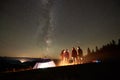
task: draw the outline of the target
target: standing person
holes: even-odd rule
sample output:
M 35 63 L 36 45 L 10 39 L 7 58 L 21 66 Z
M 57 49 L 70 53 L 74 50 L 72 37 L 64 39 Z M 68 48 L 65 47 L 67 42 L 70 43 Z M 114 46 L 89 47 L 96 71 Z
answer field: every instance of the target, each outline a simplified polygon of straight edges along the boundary
M 64 58 L 65 56 L 65 61 L 68 62 L 69 62 L 70 54 L 67 48 L 65 51 Z
M 61 59 L 63 62 L 64 58 L 64 54 L 65 50 L 63 49 L 60 54 Z
M 74 65 L 77 59 L 77 52 L 75 48 L 73 46 L 72 50 L 72 54 L 71 54 L 73 61 Z
M 77 47 L 77 51 L 78 55 L 77 53 L 78 57 L 78 61 L 82 60 L 83 52 L 81 48 L 80 47 L 80 46 Z

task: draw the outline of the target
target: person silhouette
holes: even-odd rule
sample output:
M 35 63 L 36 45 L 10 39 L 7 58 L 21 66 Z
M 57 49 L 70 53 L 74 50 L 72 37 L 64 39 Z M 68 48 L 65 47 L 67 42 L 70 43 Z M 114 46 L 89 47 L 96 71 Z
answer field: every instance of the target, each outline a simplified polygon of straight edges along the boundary
M 64 58 L 65 56 L 65 62 L 69 63 L 67 62 L 69 62 L 70 54 L 67 48 L 65 51 Z
M 60 54 L 60 57 L 63 62 L 64 59 L 64 54 L 65 50 L 63 49 Z
M 72 53 L 71 55 L 74 65 L 77 59 L 77 52 L 75 48 L 73 46 L 72 51 Z
M 79 45 L 77 48 L 77 55 L 78 59 L 77 57 L 79 63 L 80 60 L 82 60 L 83 54 L 83 52 L 81 48 L 80 47 Z

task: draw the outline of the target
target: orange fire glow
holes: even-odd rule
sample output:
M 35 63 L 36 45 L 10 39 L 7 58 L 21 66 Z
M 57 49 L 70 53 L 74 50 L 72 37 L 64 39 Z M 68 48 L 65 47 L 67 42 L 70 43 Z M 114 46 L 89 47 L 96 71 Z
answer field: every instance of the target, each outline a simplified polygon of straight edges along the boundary
M 61 60 L 58 65 L 59 66 L 64 66 L 75 65 L 79 63 L 71 63 L 64 61 Z

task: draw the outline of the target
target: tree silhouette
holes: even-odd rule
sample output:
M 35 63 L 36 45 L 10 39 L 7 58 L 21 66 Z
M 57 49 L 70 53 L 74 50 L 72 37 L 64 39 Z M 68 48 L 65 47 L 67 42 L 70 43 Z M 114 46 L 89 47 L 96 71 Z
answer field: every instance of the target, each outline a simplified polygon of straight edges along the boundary
M 117 43 L 113 40 L 108 43 L 104 45 L 100 48 L 98 49 L 97 45 L 95 48 L 95 51 L 93 48 L 91 52 L 89 48 L 88 47 L 87 52 L 88 56 L 87 54 L 86 58 L 92 59 L 90 60 L 95 59 L 108 60 L 120 60 L 120 39 L 118 39 L 118 44 L 115 44 Z
M 98 52 L 99 51 L 97 45 L 96 48 L 96 52 Z
M 90 48 L 87 49 L 87 54 L 89 55 L 91 52 Z
M 120 46 L 120 38 L 118 41 L 118 46 Z

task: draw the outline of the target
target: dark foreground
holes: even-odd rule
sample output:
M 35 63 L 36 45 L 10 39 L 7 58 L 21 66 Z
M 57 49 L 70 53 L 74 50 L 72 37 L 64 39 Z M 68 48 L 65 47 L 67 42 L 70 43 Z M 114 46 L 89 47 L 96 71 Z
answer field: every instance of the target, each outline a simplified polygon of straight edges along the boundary
M 120 69 L 119 69 L 120 67 L 118 62 L 105 62 L 103 63 L 91 63 L 78 65 L 70 66 L 57 67 L 53 68 L 42 69 L 32 70 L 18 72 L 10 73 L 1 73 L 0 76 L 0 80 L 110 80 L 108 79 L 119 80 L 120 78 Z

